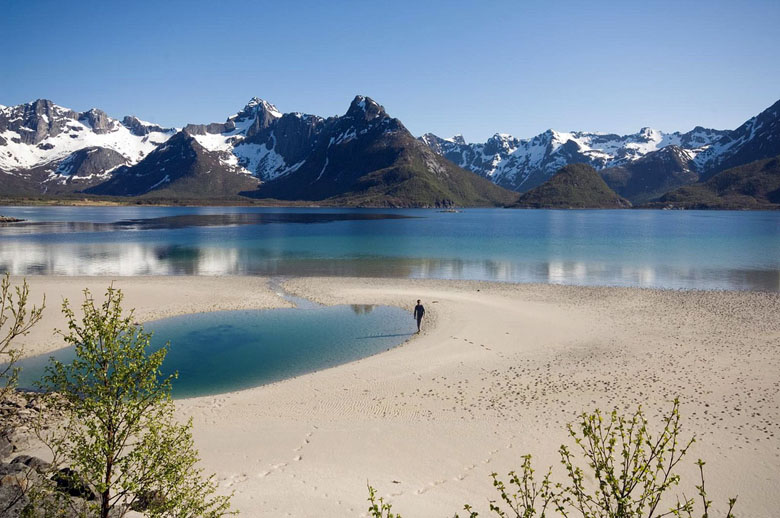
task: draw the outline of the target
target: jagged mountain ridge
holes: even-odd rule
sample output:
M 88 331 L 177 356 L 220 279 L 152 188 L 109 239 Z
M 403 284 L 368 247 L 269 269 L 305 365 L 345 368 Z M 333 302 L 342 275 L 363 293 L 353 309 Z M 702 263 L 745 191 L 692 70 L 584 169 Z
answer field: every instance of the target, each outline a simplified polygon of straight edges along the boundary
M 688 132 L 665 133 L 651 128 L 643 128 L 636 134 L 622 135 L 582 132 L 559 132 L 551 129 L 530 139 L 520 139 L 504 134 L 496 134 L 484 143 L 468 143 L 459 135 L 449 139 L 443 139 L 432 134 L 426 134 L 419 138 L 433 150 L 457 164 L 510 189 L 523 192 L 543 183 L 565 165 L 575 163 L 585 163 L 600 171 L 609 184 L 611 178 L 624 177 L 611 185 L 620 194 L 638 200 L 645 200 L 664 193 L 658 189 L 673 188 L 707 178 L 726 168 L 775 155 L 780 153 L 780 100 L 772 106 L 734 130 L 715 130 L 698 126 Z M 638 192 L 642 185 L 646 186 L 645 192 Z
M 240 112 L 228 118 L 226 122 L 203 125 L 188 125 L 182 130 L 191 135 L 207 150 L 226 152 L 233 156 L 230 163 L 244 168 L 263 181 L 270 181 L 297 170 L 313 150 L 326 120 L 318 116 L 299 113 L 282 114 L 274 105 L 258 98 L 253 98 Z
M 272 105 L 255 97 L 245 108 L 222 123 L 187 126 L 138 163 L 117 168 L 110 179 L 84 191 L 91 194 L 156 197 L 186 197 L 190 198 L 244 196 L 354 205 L 403 206 L 498 205 L 514 201 L 515 195 L 468 171 L 461 169 L 434 153 L 412 136 L 399 120 L 390 117 L 380 105 L 368 97 L 357 96 L 343 116 L 326 118 L 301 114 L 282 114 Z
M 695 159 L 696 166 L 701 171 L 702 181 L 710 178 L 721 171 L 761 159 L 773 157 L 780 154 L 780 99 L 775 104 L 748 120 L 735 130 L 728 132 L 715 142 Z
M 669 145 L 633 161 L 627 162 L 622 165 L 603 169 L 599 173 L 609 187 L 619 194 L 635 203 L 644 203 L 678 187 L 694 183 L 699 180 L 696 164 L 688 151 L 676 145 Z
M 382 106 L 368 97 L 356 96 L 344 116 L 320 120 L 309 156 L 297 166 L 294 174 L 287 174 L 265 183 L 252 196 L 291 200 L 328 201 L 332 203 L 365 206 L 412 206 L 499 205 L 513 201 L 514 195 L 435 154 L 411 135 L 399 119 L 390 117 Z
M 636 134 L 622 135 L 581 132 L 559 132 L 551 129 L 530 139 L 520 139 L 504 134 L 496 134 L 484 143 L 468 144 L 460 135 L 450 139 L 443 139 L 429 133 L 420 139 L 435 151 L 457 164 L 491 180 L 495 183 L 510 189 L 522 192 L 542 184 L 563 166 L 574 163 L 586 163 L 598 170 L 630 163 L 668 146 L 676 146 L 684 150 L 691 160 L 727 132 L 698 127 L 686 133 L 666 133 L 650 128 L 643 128 Z
M 121 196 L 133 196 L 150 195 L 158 197 L 214 198 L 235 196 L 239 191 L 256 188 L 259 182 L 244 169 L 232 163 L 226 152 L 210 152 L 202 146 L 190 135 L 182 131 L 177 133 L 163 145 L 156 149 L 135 165 L 120 167 L 110 179 L 85 190 L 88 194 L 97 194 Z
M 502 186 L 521 191 L 544 182 L 567 163 L 586 163 L 597 169 L 613 190 L 635 202 L 646 202 L 674 188 L 708 178 L 727 167 L 780 153 L 780 101 L 733 131 L 712 130 L 698 127 L 686 133 L 665 133 L 646 128 L 635 134 L 625 136 L 582 132 L 564 133 L 550 130 L 529 140 L 498 134 L 482 144 L 467 144 L 463 138 L 441 139 L 429 133 L 417 141 L 433 155 L 406 141 L 407 129 L 395 119 L 405 135 L 392 131 L 375 135 L 381 145 L 356 147 L 348 116 L 322 117 L 299 113 L 284 114 L 268 102 L 254 97 L 243 109 L 222 123 L 190 124 L 179 130 L 144 122 L 130 116 L 115 120 L 96 108 L 79 113 L 43 100 L 13 107 L 0 107 L 0 190 L 4 193 L 37 193 L 56 194 L 89 190 L 135 167 L 173 136 L 181 133 L 190 137 L 202 147 L 195 153 L 225 174 L 251 174 L 268 185 L 280 180 L 279 186 L 263 188 L 289 197 L 296 190 L 307 200 L 340 195 L 334 187 L 352 189 L 343 181 L 347 175 L 324 182 L 333 168 L 345 166 L 354 174 L 370 172 L 357 165 L 362 160 L 377 167 L 402 158 L 400 154 L 376 162 L 377 150 L 407 149 L 403 159 L 407 165 L 415 161 L 424 165 L 416 171 L 434 174 L 449 167 L 430 157 L 439 155 Z M 384 188 L 390 180 L 387 171 L 373 177 L 375 190 Z M 351 154 L 322 151 L 335 145 L 342 149 L 352 149 Z M 155 185 L 139 181 L 138 192 Z M 148 162 L 141 177 L 149 180 Z M 368 189 L 364 179 L 358 189 Z M 359 95 L 354 103 L 368 99 Z
M 38 100 L 27 104 L 10 107 L 0 107 L 0 172 L 15 177 L 17 181 L 39 187 L 39 192 L 57 193 L 96 184 L 109 177 L 114 169 L 120 166 L 135 164 L 167 140 L 177 131 L 173 128 L 165 128 L 128 116 L 119 121 L 94 108 L 84 112 L 78 112 L 59 106 L 48 100 Z

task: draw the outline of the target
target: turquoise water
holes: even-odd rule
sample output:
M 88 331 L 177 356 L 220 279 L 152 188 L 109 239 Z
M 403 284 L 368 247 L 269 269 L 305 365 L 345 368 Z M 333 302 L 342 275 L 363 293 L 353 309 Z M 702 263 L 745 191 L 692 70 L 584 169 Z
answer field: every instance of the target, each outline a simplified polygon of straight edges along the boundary
M 328 275 L 460 279 L 697 289 L 780 290 L 780 212 L 680 211 L 589 211 L 473 209 L 447 214 L 432 210 L 402 210 L 205 207 L 0 207 L 0 214 L 29 219 L 29 223 L 0 226 L 0 270 L 16 274 L 101 275 Z
M 186 315 L 145 323 L 144 330 L 154 332 L 153 343 L 155 350 L 169 340 L 170 348 L 162 369 L 165 375 L 178 371 L 179 377 L 174 384 L 174 397 L 194 397 L 250 388 L 349 362 L 395 347 L 411 337 L 417 327 L 409 312 L 390 306 L 307 306 L 302 309 L 289 309 L 226 311 Z M 32 387 L 42 376 L 50 354 L 26 359 L 21 362 L 20 387 Z M 65 363 L 72 361 L 75 352 L 70 348 L 55 352 L 54 357 Z

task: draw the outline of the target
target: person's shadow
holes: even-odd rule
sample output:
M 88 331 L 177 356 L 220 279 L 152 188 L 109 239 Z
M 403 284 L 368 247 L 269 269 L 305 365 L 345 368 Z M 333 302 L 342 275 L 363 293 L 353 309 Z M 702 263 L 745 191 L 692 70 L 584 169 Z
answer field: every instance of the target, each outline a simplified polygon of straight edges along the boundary
M 384 335 L 376 335 L 356 337 L 356 339 L 362 339 L 383 338 L 398 337 L 411 336 L 417 334 L 415 331 L 411 333 L 388 334 Z

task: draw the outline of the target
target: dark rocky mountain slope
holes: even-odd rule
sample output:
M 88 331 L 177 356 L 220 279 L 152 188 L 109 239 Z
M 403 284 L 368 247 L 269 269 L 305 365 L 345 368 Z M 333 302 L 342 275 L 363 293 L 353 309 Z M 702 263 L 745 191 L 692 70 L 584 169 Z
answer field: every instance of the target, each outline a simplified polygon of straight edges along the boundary
M 707 181 L 679 188 L 662 196 L 654 206 L 658 207 L 696 209 L 780 209 L 780 156 L 756 161 L 720 172 Z
M 294 173 L 264 184 L 251 196 L 290 200 L 301 200 L 367 206 L 483 206 L 500 205 L 513 201 L 517 196 L 468 171 L 463 170 L 432 151 L 413 137 L 398 119 L 391 118 L 380 105 L 368 97 L 359 96 L 354 99 L 345 115 L 324 121 L 310 155 Z
M 234 196 L 240 191 L 255 188 L 259 183 L 257 179 L 242 169 L 227 163 L 226 153 L 211 152 L 202 147 L 193 137 L 183 132 L 179 132 L 137 164 L 120 168 L 112 178 L 103 183 L 85 190 L 85 193 L 120 196 L 150 196 L 170 198 L 218 198 Z
M 532 208 L 569 208 L 600 209 L 631 208 L 631 203 L 610 189 L 594 168 L 586 164 L 571 164 L 562 168 L 550 179 L 541 185 L 521 195 L 513 207 Z

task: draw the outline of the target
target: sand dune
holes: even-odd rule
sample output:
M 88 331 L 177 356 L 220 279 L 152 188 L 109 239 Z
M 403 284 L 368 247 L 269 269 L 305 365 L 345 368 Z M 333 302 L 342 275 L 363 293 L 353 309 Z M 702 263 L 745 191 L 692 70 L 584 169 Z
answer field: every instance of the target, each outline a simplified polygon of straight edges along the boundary
M 194 417 L 195 436 L 206 470 L 216 472 L 225 491 L 235 490 L 234 502 L 244 516 L 344 517 L 365 515 L 367 479 L 407 517 L 450 517 L 468 501 L 487 515 L 487 500 L 494 497 L 489 474 L 519 467 L 521 454 L 532 453 L 538 468 L 557 465 L 557 446 L 567 441 L 564 425 L 583 410 L 645 407 L 651 419 L 669 408 L 673 397 L 680 396 L 686 431 L 699 437 L 683 471 L 692 474 L 696 457 L 707 460 L 709 492 L 718 505 L 737 493 L 739 516 L 774 517 L 780 505 L 777 483 L 780 471 L 780 295 L 750 292 L 692 292 L 443 281 L 324 278 L 301 278 L 287 281 L 286 289 L 326 304 L 396 304 L 411 309 L 415 299 L 422 298 L 428 312 L 422 335 L 393 350 L 349 364 L 251 390 L 177 402 L 181 417 Z M 117 280 L 141 320 L 186 312 L 286 305 L 261 278 L 144 277 Z M 33 295 L 46 292 L 50 306 L 44 324 L 25 340 L 30 353 L 56 348 L 50 329 L 62 323 L 53 308 L 63 294 L 78 301 L 78 291 L 86 285 L 101 294 L 107 278 L 32 277 Z

